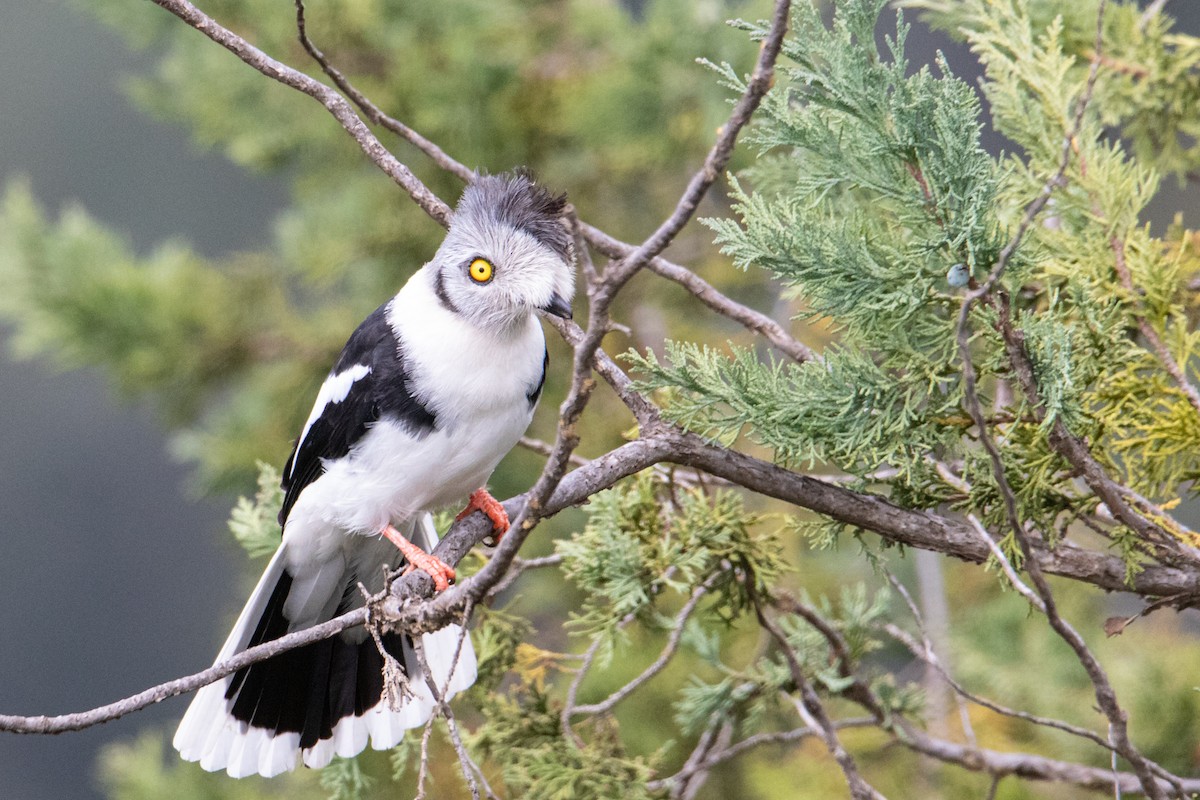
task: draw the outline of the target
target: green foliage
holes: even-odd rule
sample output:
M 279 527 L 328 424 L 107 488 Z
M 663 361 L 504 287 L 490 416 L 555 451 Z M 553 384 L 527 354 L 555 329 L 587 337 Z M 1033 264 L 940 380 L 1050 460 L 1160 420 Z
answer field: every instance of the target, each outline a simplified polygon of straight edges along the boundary
M 707 220 L 724 252 L 741 268 L 759 267 L 782 281 L 803 302 L 801 316 L 837 325 L 842 339 L 819 363 L 768 363 L 750 349 L 733 348 L 730 354 L 688 343 L 668 343 L 662 356 L 629 354 L 645 389 L 658 389 L 671 419 L 727 443 L 743 436 L 766 447 L 784 464 L 829 465 L 862 478 L 882 466 L 895 469 L 893 496 L 926 507 L 948 500 L 992 523 L 1004 523 L 999 487 L 971 437 L 958 374 L 955 324 L 959 299 L 945 281 L 950 266 L 963 263 L 977 280 L 990 271 L 1032 201 L 1058 169 L 1088 73 L 1070 24 L 1088 14 L 1040 20 L 1052 3 L 917 3 L 960 24 L 987 71 L 982 85 L 996 127 L 1018 145 L 1022 156 L 991 157 L 980 147 L 980 109 L 973 90 L 945 67 L 911 69 L 905 57 L 906 23 L 877 45 L 876 27 L 882 1 L 839 3 L 829 27 L 808 4 L 798 4 L 785 52 L 790 60 L 751 129 L 760 158 L 733 187 L 735 219 Z M 1095 456 L 1132 488 L 1168 502 L 1186 489 L 1200 468 L 1200 419 L 1155 352 L 1127 332 L 1148 322 L 1194 382 L 1200 338 L 1187 312 L 1185 281 L 1196 269 L 1186 250 L 1157 241 L 1138 217 L 1159 186 L 1152 163 L 1101 137 L 1111 114 L 1126 114 L 1110 80 L 1099 83 L 1072 146 L 1073 157 L 1044 222 L 1029 226 L 1001 281 L 1014 306 L 1003 320 L 994 307 L 977 304 L 972 314 L 972 354 L 986 406 L 999 384 L 1014 382 L 998 327 L 1019 328 L 1038 383 L 1038 407 L 1018 399 L 996 409 L 992 436 L 1005 442 L 1003 458 L 1024 518 L 1037 523 L 1053 541 L 1087 503 L 1066 464 L 1048 448 L 1047 434 L 1058 421 L 1082 438 L 1099 444 Z M 933 458 L 961 462 L 970 491 L 965 498 L 928 463 Z M 1130 7 L 1117 5 L 1105 33 L 1129 22 Z M 1137 570 L 1137 548 L 1125 547 L 1130 571 Z M 721 69 L 725 82 L 738 87 L 735 72 Z
M 154 391 L 173 421 L 199 414 L 203 394 L 246 368 L 255 339 L 265 333 L 249 306 L 230 307 L 224 302 L 234 288 L 254 294 L 259 314 L 269 313 L 279 301 L 279 278 L 259 259 L 240 256 L 222 270 L 211 269 L 180 243 L 168 243 L 146 258 L 135 256 L 129 243 L 91 219 L 82 209 L 70 206 L 54 224 L 38 209 L 27 184 L 18 180 L 7 189 L 0 214 L 0 275 L 6 289 L 0 312 L 16 324 L 15 347 L 26 356 L 54 349 L 55 357 L 67 366 L 106 366 L 124 391 Z
M 682 690 L 675 703 L 675 718 L 684 734 L 694 734 L 704 728 L 730 721 L 749 733 L 759 730 L 781 716 L 780 696 L 795 689 L 791 669 L 784 655 L 775 648 L 758 655 L 742 667 L 720 664 L 720 678 L 714 681 L 706 681 L 695 675 Z M 879 628 L 889 612 L 888 595 L 883 591 L 870 598 L 865 585 L 842 588 L 837 604 L 824 596 L 812 607 L 846 641 L 848 662 L 844 665 L 831 659 L 829 644 L 824 635 L 798 616 L 779 616 L 779 625 L 806 675 L 822 693 L 837 696 L 851 686 L 855 679 L 853 675 L 864 659 L 885 646 Z M 909 713 L 918 712 L 921 706 L 921 694 L 912 687 L 896 688 L 892 676 L 880 671 L 870 683 L 872 688 L 885 698 L 890 711 Z
M 1138 161 L 1182 180 L 1200 164 L 1200 121 L 1195 113 L 1200 96 L 1200 41 L 1196 37 L 1172 32 L 1174 20 L 1163 12 L 1143 19 L 1144 10 L 1135 2 L 1108 2 L 1104 27 L 1104 64 L 1098 88 L 1098 110 L 1104 125 L 1120 129 L 1121 138 L 1129 142 Z M 899 0 L 902 7 L 920 9 L 924 20 L 969 41 L 990 68 L 993 63 L 990 57 L 1002 52 L 1014 64 L 1026 61 L 1035 65 L 1028 74 L 1053 93 L 1069 87 L 1068 63 L 1047 71 L 1035 52 L 1040 32 L 1048 32 L 1043 42 L 1055 40 L 1069 63 L 1089 60 L 1094 45 L 1098 0 L 1065 3 L 1020 1 L 988 2 L 981 0 Z M 1021 125 L 1019 117 L 1011 116 L 1007 120 Z
M 483 709 L 490 721 L 472 737 L 471 746 L 482 754 L 496 760 L 513 795 L 534 800 L 568 800 L 581 797 L 616 797 L 648 800 L 653 796 L 645 787 L 653 766 L 648 759 L 627 755 L 615 730 L 599 722 L 595 733 L 580 747 L 563 737 L 560 720 L 561 707 L 534 687 L 527 687 L 525 691 L 507 695 L 493 693 L 485 699 Z
M 670 416 L 708 434 L 729 437 L 741 431 L 771 448 L 780 462 L 826 462 L 857 475 L 891 464 L 909 495 L 938 496 L 938 479 L 921 465 L 928 453 L 952 450 L 961 439 L 963 413 L 954 332 L 957 302 L 944 278 L 952 265 L 963 264 L 977 277 L 991 269 L 1008 233 L 996 205 L 1006 172 L 980 146 L 979 104 L 971 87 L 949 74 L 945 64 L 910 71 L 903 49 L 908 30 L 902 20 L 881 53 L 874 34 L 882 2 L 840 4 L 828 29 L 815 9 L 798 3 L 784 52 L 792 63 L 779 68 L 783 76 L 765 102 L 749 136 L 761 157 L 745 174 L 757 190 L 734 183 L 733 208 L 739 218 L 707 220 L 724 252 L 740 267 L 761 267 L 780 279 L 804 304 L 804 318 L 826 319 L 843 332 L 843 345 L 827 353 L 823 362 L 800 365 L 764 364 L 749 351 L 735 350 L 732 359 L 692 345 L 668 344 L 663 365 L 651 356 L 629 359 L 648 374 L 641 385 L 674 390 L 664 396 Z
M 495 691 L 503 680 L 516 666 L 518 649 L 522 643 L 528 640 L 533 629 L 531 624 L 524 618 L 492 608 L 480 607 L 475 614 L 475 625 L 471 635 L 471 640 L 476 652 L 478 676 L 472 692 L 485 694 Z
M 320 772 L 319 782 L 322 789 L 328 792 L 328 800 L 362 800 L 374 781 L 364 773 L 357 759 L 337 758 Z
M 906 0 L 929 20 L 963 35 L 983 63 L 990 126 L 1014 145 L 1006 156 L 982 149 L 983 112 L 974 87 L 951 74 L 944 61 L 914 66 L 905 54 L 908 24 L 880 25 L 885 0 L 838 1 L 829 20 L 804 0 L 796 3 L 776 82 L 744 140 L 758 155 L 732 182 L 728 216 L 705 220 L 724 256 L 743 271 L 717 281 L 767 305 L 780 285 L 809 336 L 833 339 L 819 362 L 781 363 L 742 343 L 713 347 L 734 334 L 706 331 L 647 292 L 679 341 L 626 357 L 672 421 L 724 442 L 762 449 L 786 467 L 840 472 L 847 487 L 882 492 L 901 507 L 975 514 L 993 532 L 1007 526 L 1000 489 L 964 404 L 955 326 L 963 294 L 945 276 L 957 264 L 982 281 L 1056 170 L 1089 72 L 1097 0 Z M 266 252 L 207 260 L 179 242 L 142 254 L 77 208 L 48 216 L 19 181 L 7 188 L 0 211 L 0 316 L 13 327 L 19 352 L 104 368 L 124 392 L 152 396 L 209 485 L 249 487 L 258 460 L 258 493 L 237 502 L 229 528 L 253 557 L 275 549 L 278 533 L 278 464 L 346 333 L 429 255 L 441 235 L 311 101 L 268 81 L 170 17 L 103 0 L 92 9 L 157 55 L 156 73 L 131 84 L 138 103 L 247 167 L 287 175 L 292 195 Z M 528 574 L 508 607 L 475 609 L 479 681 L 456 706 L 471 751 L 504 797 L 652 797 L 645 784 L 682 766 L 696 737 L 727 721 L 738 737 L 796 727 L 792 671 L 754 619 L 754 602 L 802 584 L 809 602 L 848 642 L 850 662 L 893 714 L 922 714 L 923 699 L 886 643 L 887 595 L 852 583 L 886 556 L 906 568 L 902 555 L 832 551 L 842 533 L 870 539 L 844 523 L 791 515 L 781 526 L 829 552 L 812 552 L 770 528 L 768 501 L 725 490 L 710 492 L 651 470 L 589 499 L 581 532 L 531 544 L 562 555 L 562 570 Z M 1200 294 L 1186 286 L 1200 275 L 1200 237 L 1177 226 L 1160 236 L 1140 221 L 1163 176 L 1200 168 L 1200 45 L 1159 15 L 1142 27 L 1135 3 L 1111 2 L 1104 26 L 1104 67 L 1051 203 L 1026 231 L 998 287 L 1010 302 L 974 305 L 970 344 L 986 415 L 1022 518 L 1054 545 L 1099 505 L 1047 441 L 1055 422 L 1084 439 L 1109 474 L 1167 509 L 1200 482 L 1200 419 L 1141 332 L 1148 325 L 1195 384 L 1200 356 Z M 718 124 L 765 27 L 738 21 L 743 37 L 713 25 L 719 4 L 653 0 L 635 20 L 617 2 L 460 0 L 438 3 L 331 0 L 308 7 L 311 34 L 375 101 L 474 167 L 532 166 L 605 230 L 632 238 L 664 213 Z M 1070 653 L 991 577 L 965 568 L 951 578 L 954 662 L 965 682 L 1020 706 L 1091 725 L 1092 689 Z M 157 737 L 108 750 L 101 770 L 113 798 L 385 797 L 414 782 L 421 737 L 416 730 L 398 748 L 273 781 L 232 781 L 165 759 Z M 1096 644 L 1151 755 L 1187 772 L 1196 729 L 1195 648 L 1157 614 L 1124 638 Z M 801 749 L 791 759 L 751 754 L 716 769 L 708 796 L 828 795 L 830 764 Z M 617 691 L 660 652 L 683 605 L 704 590 L 670 663 L 610 713 L 577 718 L 565 735 L 562 697 L 581 659 L 567 650 L 596 646 L 596 669 L 575 687 L 582 698 Z M 214 0 L 204 9 L 280 58 L 303 65 L 288 3 Z M 808 678 L 835 711 L 849 682 L 823 636 L 798 617 L 772 611 Z M 981 715 L 980 740 L 1105 765 L 1104 754 L 1028 726 Z M 1037 381 L 1038 406 L 1022 397 L 997 328 L 1019 329 Z M 440 797 L 464 793 L 441 724 L 431 739 L 430 782 Z M 873 780 L 894 797 L 911 788 L 916 772 L 871 749 Z M 1117 527 L 1106 532 L 1131 577 L 1151 553 L 1135 532 Z M 1101 602 L 1055 586 L 1068 617 L 1102 620 Z M 583 438 L 588 448 L 619 438 L 600 421 Z M 448 200 L 460 187 L 432 170 L 429 184 Z M 496 478 L 525 489 L 529 476 L 516 466 Z M 1169 669 L 1135 648 L 1180 653 Z M 426 163 L 402 144 L 398 155 L 422 171 Z M 947 779 L 946 796 L 981 793 Z M 706 56 L 717 80 L 691 62 Z M 1020 567 L 1013 539 L 1000 542 Z
M 649 350 L 645 356 L 630 352 L 625 359 L 648 376 L 637 383 L 643 389 L 671 388 L 666 407 L 670 418 L 715 438 L 730 441 L 743 431 L 772 450 L 782 463 L 830 462 L 853 474 L 885 463 L 912 464 L 933 448 L 948 442 L 960 429 L 942 423 L 943 416 L 958 407 L 935 387 L 913 381 L 897 382 L 861 351 L 841 350 L 827 354 L 825 361 L 798 365 L 790 363 L 763 363 L 752 351 L 737 348 L 729 358 L 717 351 L 689 343 L 666 342 L 663 364 Z
M 278 517 L 283 501 L 283 493 L 280 483 L 279 471 L 265 462 L 259 462 L 258 490 L 253 501 L 245 497 L 239 497 L 232 511 L 228 524 L 230 531 L 251 558 L 272 554 L 279 545 L 280 533 Z
M 740 494 L 721 490 L 710 496 L 698 489 L 665 488 L 650 471 L 592 497 L 587 509 L 589 521 L 583 531 L 556 543 L 556 549 L 563 557 L 563 574 L 585 593 L 585 600 L 569 624 L 580 633 L 601 642 L 600 660 L 603 665 L 610 661 L 628 618 L 636 618 L 644 623 L 658 620 L 660 599 L 668 592 L 687 596 L 702 584 L 712 593 L 712 613 L 731 620 L 750 607 L 750 592 L 764 593 L 781 570 L 780 551 L 773 533 L 760 531 L 755 517 L 745 512 Z

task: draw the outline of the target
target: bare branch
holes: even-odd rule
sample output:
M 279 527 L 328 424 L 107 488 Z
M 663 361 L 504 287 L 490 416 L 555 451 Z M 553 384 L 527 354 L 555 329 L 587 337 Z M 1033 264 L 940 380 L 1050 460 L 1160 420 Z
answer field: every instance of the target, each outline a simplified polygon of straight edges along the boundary
M 531 451 L 547 457 L 551 455 L 553 449 L 551 444 L 541 440 L 530 437 L 522 436 L 518 443 L 519 446 Z M 584 466 L 588 463 L 588 460 L 576 454 L 572 454 L 569 460 L 570 464 L 577 467 Z
M 1022 777 L 1044 780 L 1073 782 L 1089 788 L 1131 785 L 1145 790 L 1141 776 L 1081 767 L 1075 764 L 1030 755 L 1004 753 L 982 750 L 973 744 L 966 746 L 951 743 L 925 733 L 900 716 L 888 713 L 878 697 L 858 676 L 846 671 L 849 664 L 846 645 L 839 632 L 812 609 L 790 600 L 794 612 L 800 614 L 827 639 L 842 669 L 842 675 L 854 678 L 853 683 L 839 694 L 866 708 L 872 715 L 877 725 L 892 734 L 901 744 L 925 755 L 955 763 L 968 769 L 986 771 L 995 775 L 1016 774 Z M 1080 735 L 1110 750 L 1117 750 L 1111 743 L 1092 733 L 1054 720 L 1045 720 L 1016 712 L 1011 712 L 1016 716 Z M 1152 782 L 1152 788 L 1174 787 L 1183 795 L 1182 780 L 1155 763 L 1147 762 L 1156 777 Z M 905 633 L 890 625 L 886 627 L 909 647 L 917 645 Z M 927 641 L 922 653 L 937 662 Z M 912 611 L 917 612 L 906 592 L 902 591 Z M 986 706 L 1000 711 L 993 703 Z
M 442 689 L 437 684 L 427 660 L 422 637 L 413 637 L 411 641 L 420 669 L 428 687 L 437 705 L 437 712 L 445 718 L 450 739 L 460 762 L 460 768 L 472 796 L 473 800 L 479 800 L 480 796 L 479 785 L 474 775 L 481 772 L 467 752 L 458 731 L 455 718 Z M 465 634 L 465 628 L 458 641 L 450 674 L 447 680 L 448 686 L 453 674 L 453 669 L 457 664 Z M 465 627 L 470 610 L 469 606 L 462 621 Z M 489 796 L 494 796 L 489 787 Z
M 857 492 L 818 479 L 794 473 L 748 455 L 720 447 L 690 433 L 669 429 L 657 436 L 671 442 L 669 461 L 703 470 L 758 493 L 796 505 L 880 535 L 893 542 L 940 552 L 969 562 L 984 563 L 992 553 L 968 524 L 926 511 L 915 511 L 895 505 L 882 497 L 866 492 Z M 1181 596 L 1181 607 L 1200 601 L 1200 569 L 1185 565 L 1172 567 L 1149 564 L 1128 582 L 1123 559 L 1095 552 L 1065 541 L 1050 549 L 1039 539 L 1030 543 L 1044 571 L 1114 591 L 1131 591 L 1148 597 Z
M 1010 584 L 1040 612 L 1046 613 L 1046 606 L 1042 599 L 1022 581 L 1008 558 L 992 538 L 982 524 L 974 514 L 968 514 L 967 519 L 980 538 L 987 546 L 992 555 L 1000 566 Z
M 345 630 L 364 624 L 367 618 L 367 611 L 365 607 L 347 613 L 321 624 L 247 649 L 198 673 L 161 684 L 119 701 L 87 711 L 54 716 L 32 716 L 0 715 L 0 731 L 30 734 L 54 734 L 81 730 L 122 717 L 171 697 L 193 691 L 234 673 L 243 668 L 296 648 L 329 638 Z
M 811 349 L 791 336 L 781 325 L 767 315 L 738 303 L 724 295 L 689 269 L 661 257 L 655 257 L 646 264 L 647 269 L 682 286 L 711 309 L 741 324 L 748 329 L 762 336 L 780 351 L 797 362 L 803 362 L 820 359 Z M 634 247 L 618 240 L 604 232 L 586 223 L 580 223 L 580 229 L 586 240 L 600 252 L 614 259 L 625 258 L 634 252 Z
M 747 751 L 767 744 L 795 744 L 820 733 L 810 727 L 802 727 L 780 732 L 764 732 L 752 735 L 719 750 L 711 750 L 701 758 L 684 766 L 680 771 L 669 777 L 648 782 L 646 787 L 651 791 L 658 791 L 702 771 L 706 771 Z M 851 728 L 872 727 L 878 725 L 874 717 L 863 717 L 853 719 L 835 720 L 831 723 L 835 729 L 840 730 Z
M 1034 780 L 1067 783 L 1086 789 L 1112 791 L 1116 788 L 1127 794 L 1146 794 L 1146 784 L 1139 775 L 1055 760 L 1032 754 L 993 751 L 933 738 L 910 725 L 897 740 L 903 745 L 917 752 L 972 771 L 983 772 L 999 777 L 1012 775 Z M 1181 797 L 1200 791 L 1200 779 L 1178 779 L 1170 781 L 1151 778 L 1151 784 L 1160 797 L 1165 792 L 1179 790 Z
M 582 748 L 584 743 L 571 725 L 571 718 L 579 690 L 603 643 L 603 639 L 597 636 L 584 654 L 582 661 L 573 678 L 568 688 L 566 698 L 560 716 L 560 727 L 564 735 L 578 747 Z M 623 628 L 634 616 L 628 615 L 618 623 L 618 629 Z
M 605 272 L 605 282 L 610 298 L 630 278 L 664 250 L 692 217 L 699 203 L 727 165 L 740 131 L 749 121 L 773 82 L 775 61 L 781 49 L 787 28 L 790 0 L 776 0 L 770 29 L 762 44 L 758 60 L 744 91 L 728 121 L 721 127 L 718 139 L 709 152 L 702 169 L 694 175 L 672 213 L 649 238 Z
M 808 727 L 817 731 L 844 774 L 854 800 L 878 800 L 884 797 L 861 777 L 854 758 L 844 749 L 833 723 L 826 713 L 820 699 L 805 675 L 799 660 L 783 632 L 766 614 L 755 599 L 755 608 L 760 625 L 771 635 L 785 656 L 795 688 L 801 694 L 795 701 L 797 710 Z
M 1199 415 L 1200 413 L 1200 391 L 1191 384 L 1179 363 L 1175 359 L 1145 315 L 1139 312 L 1134 315 L 1139 330 L 1166 371 L 1176 383 L 1181 392 Z M 1130 301 L 1139 307 L 1142 305 L 1132 280 L 1132 276 L 1126 261 L 1124 241 L 1113 234 L 1109 241 L 1114 254 L 1115 268 L 1122 286 L 1128 292 Z
M 886 624 L 883 628 L 891 637 L 905 646 L 914 656 L 935 669 L 946 683 L 958 694 L 975 704 L 999 714 L 1028 722 L 1036 725 L 1059 730 L 1095 743 L 1108 750 L 1115 752 L 1107 739 L 1087 729 L 1059 720 L 1039 716 L 1008 707 L 972 692 L 966 688 L 950 675 L 927 642 L 918 642 L 904 630 L 892 624 Z
M 398 120 L 386 114 L 358 89 L 335 67 L 329 62 L 325 55 L 308 36 L 304 0 L 295 0 L 298 39 L 305 50 L 339 89 L 356 105 L 360 108 L 370 121 L 383 127 L 414 145 L 444 170 L 455 175 L 468 184 L 476 178 L 476 173 L 445 153 L 438 145 Z
M 331 88 L 296 70 L 274 59 L 224 27 L 185 0 L 151 0 L 157 5 L 167 10 L 210 39 L 233 53 L 246 64 L 268 77 L 312 97 L 324 106 L 354 139 L 373 162 L 407 192 L 410 196 L 427 214 L 444 227 L 448 226 L 452 214 L 451 209 L 430 190 L 403 164 L 383 146 L 344 98 Z
M 951 689 L 955 690 L 954 697 L 958 709 L 962 730 L 969 743 L 973 746 L 978 746 L 977 738 L 970 720 L 969 710 L 963 700 L 966 694 L 959 690 L 940 654 L 949 649 L 948 644 L 940 643 L 936 646 L 929 634 L 922 613 L 906 588 L 886 567 L 883 571 L 894 590 L 901 596 L 914 619 L 921 637 L 921 655 L 914 650 L 914 654 L 938 673 Z M 888 625 L 884 628 L 892 635 L 892 629 L 897 626 Z M 905 642 L 906 646 L 916 642 Z
M 417 793 L 414 800 L 423 800 L 426 796 L 425 785 L 428 769 L 428 747 L 435 718 L 432 714 L 426 723 L 423 730 L 420 748 L 418 777 L 417 778 Z
M 659 673 L 673 657 L 679 646 L 687 621 L 711 586 L 719 576 L 715 574 L 696 588 L 675 619 L 666 645 L 656 660 L 641 673 L 600 702 L 572 707 L 570 701 L 566 708 L 574 715 L 607 713 L 639 687 Z
M 1151 20 L 1160 13 L 1166 4 L 1168 0 L 1153 0 L 1147 6 L 1139 20 L 1138 26 L 1139 30 L 1144 30 Z
M 554 555 L 528 559 L 516 558 L 505 577 L 488 591 L 483 602 L 490 602 L 513 585 L 525 571 L 559 565 L 562 561 L 561 555 Z

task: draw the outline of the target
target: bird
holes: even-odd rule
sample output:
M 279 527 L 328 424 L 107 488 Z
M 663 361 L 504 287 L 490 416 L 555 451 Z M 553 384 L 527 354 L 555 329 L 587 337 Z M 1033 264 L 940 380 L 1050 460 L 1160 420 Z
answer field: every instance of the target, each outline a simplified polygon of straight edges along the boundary
M 538 312 L 569 319 L 574 288 L 574 240 L 564 220 L 566 196 L 548 191 L 525 170 L 478 177 L 463 191 L 444 239 L 431 259 L 353 332 L 322 385 L 282 474 L 281 542 L 216 658 L 218 663 L 248 648 L 317 624 L 364 605 L 364 593 L 381 591 L 386 567 L 428 571 L 440 592 L 454 579 L 454 570 L 429 553 L 438 540 L 430 512 L 470 499 L 459 518 L 480 509 L 491 518 L 496 539 L 508 529 L 508 515 L 485 488 L 491 473 L 528 427 L 544 386 L 549 359 Z M 399 632 L 382 633 L 378 642 L 362 626 L 249 666 L 198 691 L 172 739 L 182 758 L 234 777 L 278 775 L 299 765 L 320 769 L 338 756 L 397 746 L 405 730 L 425 725 L 437 704 L 418 666 L 412 638 Z M 427 665 L 445 699 L 471 686 L 476 676 L 475 654 L 462 628 L 452 625 L 421 637 Z M 381 647 L 404 669 L 408 689 L 399 700 L 386 691 Z

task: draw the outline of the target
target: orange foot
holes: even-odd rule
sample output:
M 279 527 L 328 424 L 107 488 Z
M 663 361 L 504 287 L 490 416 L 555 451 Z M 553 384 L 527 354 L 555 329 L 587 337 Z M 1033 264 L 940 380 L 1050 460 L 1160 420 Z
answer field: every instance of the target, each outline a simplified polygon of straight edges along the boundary
M 409 564 L 405 574 L 414 569 L 418 569 L 430 575 L 434 582 L 436 591 L 444 591 L 455 581 L 455 570 L 437 557 L 427 553 L 418 547 L 400 533 L 396 528 L 389 524 L 380 532 L 400 550 Z
M 460 520 L 477 510 L 482 512 L 492 521 L 494 533 L 490 546 L 497 546 L 504 534 L 509 530 L 510 522 L 507 513 L 502 504 L 491 495 L 486 488 L 480 488 L 471 494 L 467 507 L 456 517 L 456 521 Z

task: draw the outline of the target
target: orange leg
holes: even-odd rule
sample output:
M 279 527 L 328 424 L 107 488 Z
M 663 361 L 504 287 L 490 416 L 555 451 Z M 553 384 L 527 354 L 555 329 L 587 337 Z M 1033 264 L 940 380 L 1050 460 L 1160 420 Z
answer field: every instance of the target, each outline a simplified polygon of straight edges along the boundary
M 495 534 L 493 538 L 493 546 L 498 544 L 510 526 L 509 518 L 502 504 L 491 495 L 485 487 L 475 491 L 470 497 L 467 507 L 456 517 L 456 521 L 464 518 L 477 510 L 482 512 L 491 520 Z
M 381 531 L 382 535 L 391 541 L 401 552 L 409 563 L 409 567 L 405 574 L 413 569 L 418 569 L 425 572 L 431 576 L 434 582 L 436 591 L 445 591 L 455 580 L 455 570 L 440 559 L 422 550 L 402 535 L 396 528 L 389 524 Z

